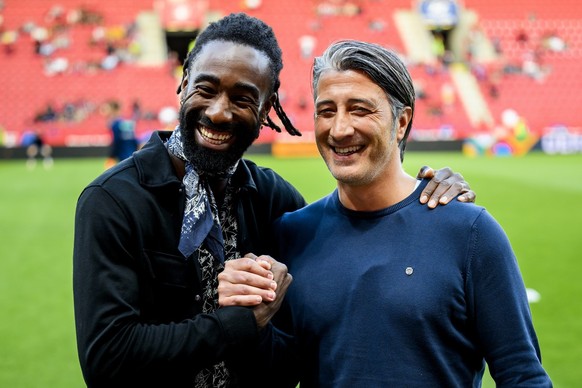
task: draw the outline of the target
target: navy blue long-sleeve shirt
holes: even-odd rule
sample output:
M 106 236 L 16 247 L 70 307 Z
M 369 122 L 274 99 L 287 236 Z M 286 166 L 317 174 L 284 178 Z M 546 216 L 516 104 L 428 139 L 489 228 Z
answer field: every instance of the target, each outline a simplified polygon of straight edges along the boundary
M 461 387 L 480 386 L 486 361 L 498 387 L 548 387 L 552 384 L 541 364 L 540 350 L 532 322 L 524 285 L 513 251 L 503 230 L 487 211 L 479 206 L 453 201 L 444 208 L 429 209 L 417 201 L 424 184 L 401 203 L 379 211 L 355 212 L 342 207 L 336 192 L 303 209 L 284 216 L 279 224 L 281 260 L 287 264 L 294 280 L 286 295 L 298 346 L 297 365 L 291 366 L 290 359 L 285 357 L 285 371 L 299 370 L 302 388 L 317 387 Z

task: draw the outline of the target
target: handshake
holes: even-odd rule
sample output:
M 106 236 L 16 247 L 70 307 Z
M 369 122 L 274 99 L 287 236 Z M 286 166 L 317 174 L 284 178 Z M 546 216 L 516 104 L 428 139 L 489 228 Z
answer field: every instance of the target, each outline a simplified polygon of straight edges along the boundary
M 219 283 L 218 287 L 219 303 L 220 307 L 233 306 L 245 306 L 252 307 L 259 328 L 264 328 L 279 309 L 289 286 L 293 280 L 292 275 L 288 273 L 287 266 L 266 255 L 257 256 L 249 252 L 243 258 L 226 261 L 225 268 L 218 276 Z

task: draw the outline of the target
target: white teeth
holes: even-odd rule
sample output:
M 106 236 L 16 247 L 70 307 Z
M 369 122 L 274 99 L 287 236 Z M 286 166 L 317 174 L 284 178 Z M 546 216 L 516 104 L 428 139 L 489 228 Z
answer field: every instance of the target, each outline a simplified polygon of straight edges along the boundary
M 232 134 L 228 133 L 213 133 L 208 130 L 204 127 L 200 127 L 200 131 L 203 137 L 209 140 L 217 142 L 224 142 L 228 140 L 232 137 Z
M 352 147 L 347 147 L 341 148 L 335 147 L 335 152 L 339 154 L 348 154 L 353 153 L 359 150 L 361 148 L 357 146 L 350 146 Z

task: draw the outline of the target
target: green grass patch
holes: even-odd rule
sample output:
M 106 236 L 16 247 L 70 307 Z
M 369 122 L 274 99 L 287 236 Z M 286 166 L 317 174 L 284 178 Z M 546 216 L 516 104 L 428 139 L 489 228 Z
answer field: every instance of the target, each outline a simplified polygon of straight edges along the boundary
M 82 387 L 83 383 L 76 355 L 72 302 L 72 245 L 75 202 L 82 188 L 103 170 L 103 159 L 68 159 L 55 161 L 53 169 L 45 171 L 40 164 L 35 170 L 27 170 L 24 161 L 0 161 L 0 227 L 2 243 L 0 247 L 0 355 L 0 387 Z M 410 153 L 406 155 L 405 168 L 413 176 L 424 163 L 436 168 L 446 166 L 462 173 L 477 193 L 477 203 L 485 206 L 502 225 L 511 239 L 527 286 L 541 292 L 542 300 L 531 307 L 542 350 L 544 364 L 557 387 L 577 387 L 582 379 L 582 370 L 578 369 L 577 361 L 582 359 L 582 305 L 578 300 L 582 292 L 582 282 L 577 278 L 582 269 L 580 254 L 582 250 L 582 208 L 578 202 L 582 199 L 582 186 L 579 169 L 582 164 L 582 155 L 566 156 L 551 156 L 534 154 L 519 158 L 466 158 L 459 154 L 445 153 Z M 276 159 L 264 156 L 250 155 L 260 164 L 270 166 L 299 188 L 310 202 L 334 190 L 335 184 L 321 159 Z

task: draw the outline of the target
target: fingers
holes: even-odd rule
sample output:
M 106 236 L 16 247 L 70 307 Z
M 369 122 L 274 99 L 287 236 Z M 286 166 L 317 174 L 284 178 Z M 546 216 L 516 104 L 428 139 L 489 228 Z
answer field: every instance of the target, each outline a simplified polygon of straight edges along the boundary
M 279 309 L 280 308 L 286 292 L 293 279 L 290 274 L 286 273 L 286 274 L 283 278 L 279 284 L 279 289 L 277 297 L 275 300 L 269 303 L 262 303 L 255 307 L 253 310 L 257 323 L 257 327 L 261 328 L 265 327 Z
M 276 294 L 274 290 L 266 290 L 246 285 L 235 284 L 225 281 L 219 281 L 218 290 L 219 304 L 221 307 L 228 306 L 254 306 L 258 305 L 262 302 L 273 302 L 276 298 Z
M 218 294 L 220 306 L 255 306 L 263 302 L 271 302 L 275 301 L 280 293 L 284 295 L 293 278 L 288 273 L 286 265 L 278 262 L 269 256 L 257 256 L 252 254 L 248 254 L 243 258 L 226 261 L 224 270 L 218 274 Z
M 439 201 L 444 193 L 448 190 L 448 183 L 446 180 L 448 171 L 452 173 L 451 169 L 446 168 L 436 171 L 433 175 L 432 179 L 430 180 L 421 194 L 420 198 L 420 202 L 424 204 L 428 203 L 428 208 L 434 208 L 438 205 Z
M 471 191 L 468 184 L 464 179 L 462 175 L 458 173 L 454 173 L 450 168 L 446 167 L 437 171 L 436 172 L 421 194 L 420 202 L 424 204 L 428 203 L 428 208 L 434 208 L 440 204 L 444 205 L 450 202 L 455 197 L 461 194 L 466 195 L 459 201 L 469 202 L 474 201 L 475 193 Z
M 457 197 L 457 201 L 458 200 L 462 202 L 475 202 L 476 198 L 476 193 L 472 190 L 469 189 L 468 191 L 461 195 Z
M 219 301 L 219 306 L 255 306 L 253 310 L 259 329 L 265 327 L 280 307 L 288 288 L 292 281 L 292 277 L 289 273 L 286 265 L 275 260 L 269 256 L 257 256 L 253 254 L 248 254 L 243 258 L 225 262 L 225 268 L 218 276 L 219 283 L 218 287 Z M 270 276 L 264 276 L 265 272 Z
M 238 271 L 243 271 L 253 273 L 260 276 L 267 277 L 271 279 L 274 277 L 271 271 L 271 264 L 266 258 L 270 258 L 267 256 L 262 256 L 258 257 L 252 254 L 246 254 L 243 258 L 232 260 L 227 261 L 225 264 L 225 269 L 229 267 L 229 270 Z
M 243 285 L 263 289 L 276 289 L 276 283 L 273 279 L 275 275 L 270 271 L 265 269 L 258 263 L 251 259 L 245 258 L 241 259 L 231 260 L 225 262 L 225 268 L 218 276 L 218 281 L 228 282 L 234 284 Z
M 424 167 L 421 167 L 417 175 L 417 179 L 428 178 L 433 178 L 434 176 L 434 171 L 431 167 L 427 166 L 422 166 Z
M 289 276 L 287 267 L 285 264 L 278 262 L 274 262 L 271 268 L 274 277 L 274 281 L 279 285 L 286 280 L 287 280 L 288 275 Z

